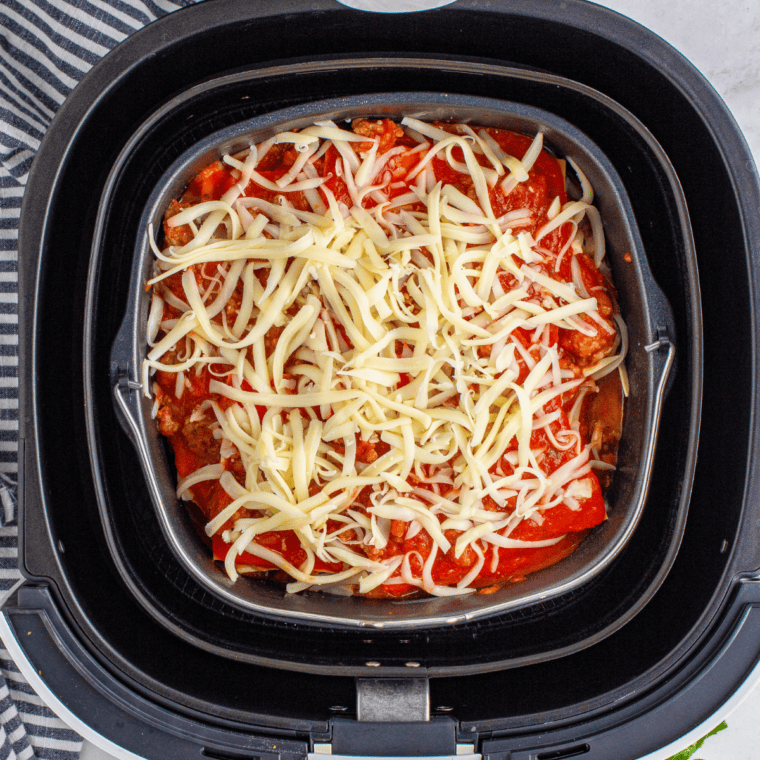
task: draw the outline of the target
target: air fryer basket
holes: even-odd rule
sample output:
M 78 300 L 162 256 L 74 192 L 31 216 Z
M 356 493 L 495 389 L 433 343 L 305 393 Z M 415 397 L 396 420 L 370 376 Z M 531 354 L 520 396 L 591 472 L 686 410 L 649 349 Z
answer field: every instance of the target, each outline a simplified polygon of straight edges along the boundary
M 91 316 L 84 329 L 89 361 L 85 376 L 92 459 L 96 486 L 107 544 L 122 581 L 149 614 L 187 641 L 222 656 L 296 669 L 310 667 L 343 674 L 357 667 L 372 672 L 373 662 L 409 674 L 406 662 L 448 673 L 512 666 L 578 651 L 608 635 L 640 610 L 660 584 L 674 558 L 685 519 L 690 460 L 686 453 L 698 435 L 691 392 L 698 382 L 699 344 L 698 301 L 690 233 L 678 183 L 667 159 L 644 127 L 621 107 L 593 90 L 547 75 L 480 64 L 416 60 L 409 62 L 336 61 L 248 70 L 223 78 L 216 87 L 205 83 L 176 95 L 135 130 L 114 166 L 102 197 L 109 199 L 97 221 L 94 240 L 107 255 L 94 259 L 89 277 Z M 383 91 L 408 92 L 412 71 L 415 85 L 436 82 L 444 69 L 452 91 L 508 90 L 516 102 L 535 107 L 548 100 L 571 121 L 590 111 L 595 117 L 586 124 L 588 138 L 600 146 L 614 167 L 624 167 L 623 182 L 637 218 L 648 222 L 640 228 L 649 265 L 683 263 L 675 269 L 683 285 L 676 297 L 688 314 L 687 322 L 677 320 L 675 342 L 686 350 L 673 383 L 687 389 L 687 396 L 678 393 L 688 417 L 679 426 L 689 434 L 673 439 L 674 427 L 666 435 L 685 454 L 670 458 L 682 472 L 675 494 L 670 480 L 651 491 L 649 502 L 666 506 L 644 509 L 634 536 L 615 561 L 591 581 L 552 600 L 490 618 L 485 626 L 473 622 L 430 633 L 424 628 L 408 632 L 373 631 L 372 637 L 326 625 L 309 625 L 308 646 L 304 646 L 304 621 L 278 624 L 273 616 L 250 615 L 210 593 L 177 561 L 162 532 L 135 452 L 126 436 L 114 436 L 113 388 L 101 385 L 106 376 L 115 377 L 119 368 L 106 360 L 129 304 L 128 290 L 134 281 L 132 253 L 145 202 L 176 158 L 215 131 L 282 107 L 285 92 L 293 103 L 314 101 L 317 93 L 352 93 L 383 85 Z M 479 637 L 479 647 L 468 646 L 474 634 Z M 630 550 L 639 539 L 647 550 Z M 634 281 L 632 291 L 639 294 L 641 286 Z
M 216 0 L 178 12 L 131 37 L 91 72 L 62 107 L 38 154 L 25 194 L 19 250 L 23 321 L 20 348 L 22 431 L 21 561 L 29 582 L 3 618 L 43 679 L 68 707 L 109 738 L 145 757 L 301 757 L 318 742 L 330 742 L 335 754 L 358 745 L 345 740 L 354 727 L 356 676 L 414 675 L 429 680 L 432 720 L 382 734 L 410 739 L 396 754 L 434 749 L 433 735 L 470 743 L 495 760 L 584 753 L 589 760 L 638 757 L 678 737 L 721 704 L 752 669 L 760 652 L 760 554 L 756 522 L 760 490 L 754 425 L 758 414 L 757 311 L 760 188 L 750 154 L 728 112 L 700 75 L 664 42 L 630 21 L 582 0 L 538 6 L 532 0 L 464 1 L 424 14 L 367 16 L 327 0 Z M 176 156 L 161 149 L 168 140 L 190 146 L 211 132 L 259 114 L 322 97 L 405 90 L 446 92 L 493 97 L 548 109 L 587 134 L 618 169 L 633 207 L 651 270 L 673 309 L 679 360 L 663 410 L 650 491 L 639 525 L 619 557 L 594 581 L 564 600 L 462 625 L 408 632 L 347 630 L 256 618 L 215 601 L 173 560 L 144 489 L 139 461 L 114 412 L 109 353 L 127 305 L 132 253 L 121 244 L 136 214 L 129 198 L 149 192 Z M 113 163 L 134 137 L 133 157 L 120 179 L 104 229 L 106 251 L 94 287 L 106 291 L 87 333 L 94 361 L 87 378 L 82 371 L 85 287 L 97 211 Z M 249 73 L 206 100 L 202 83 L 239 68 Z M 161 114 L 148 135 L 134 131 L 180 91 L 191 96 Z M 85 404 L 97 421 L 94 461 L 86 447 Z M 685 191 L 696 246 L 677 202 L 679 180 Z M 110 525 L 101 524 L 97 498 L 112 504 Z M 708 401 L 698 430 L 703 380 Z M 564 77 L 565 87 L 543 78 L 546 72 Z M 99 463 L 98 495 L 92 461 Z
M 126 430 L 133 437 L 165 538 L 183 569 L 219 599 L 249 612 L 290 618 L 306 623 L 410 629 L 433 625 L 448 625 L 545 603 L 581 588 L 603 570 L 623 548 L 639 520 L 648 489 L 662 396 L 674 353 L 672 316 L 663 296 L 649 272 L 631 207 L 619 176 L 598 148 L 568 123 L 543 110 L 507 102 L 456 95 L 408 92 L 367 95 L 313 102 L 255 117 L 212 133 L 182 153 L 164 173 L 148 199 L 134 231 L 133 277 L 127 314 L 115 342 L 111 362 L 115 399 Z M 630 344 L 627 365 L 631 391 L 627 404 L 618 470 L 611 495 L 609 519 L 595 530 L 569 559 L 535 574 L 521 584 L 507 584 L 495 594 L 407 601 L 336 597 L 319 591 L 288 595 L 280 584 L 244 578 L 233 584 L 199 538 L 175 492 L 176 480 L 167 461 L 165 445 L 151 417 L 152 400 L 142 393 L 140 367 L 145 351 L 149 294 L 144 290 L 154 256 L 144 233 L 148 228 L 159 229 L 170 199 L 179 197 L 199 167 L 281 131 L 287 131 L 325 120 L 339 121 L 361 117 L 401 119 L 404 115 L 427 120 L 447 119 L 500 127 L 527 134 L 544 133 L 545 146 L 574 161 L 591 182 L 605 224 L 608 257 L 629 328 Z M 104 252 L 99 236 L 94 242 L 90 268 L 95 271 Z M 111 172 L 116 177 L 129 160 L 128 147 Z M 112 199 L 107 193 L 101 202 L 99 217 L 107 216 Z M 88 299 L 88 320 L 99 304 L 93 292 Z M 207 91 L 225 88 L 225 78 L 205 85 Z M 104 522 L 111 523 L 109 504 L 102 504 Z

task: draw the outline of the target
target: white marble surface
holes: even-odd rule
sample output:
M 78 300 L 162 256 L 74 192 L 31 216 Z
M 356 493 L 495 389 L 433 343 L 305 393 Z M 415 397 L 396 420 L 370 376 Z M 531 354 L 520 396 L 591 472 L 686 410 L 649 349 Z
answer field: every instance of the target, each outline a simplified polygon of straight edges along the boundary
M 709 3 L 704 0 L 606 0 L 597 4 L 611 9 L 632 19 L 653 31 L 672 45 L 696 66 L 722 96 L 737 120 L 757 160 L 760 155 L 760 2 L 756 0 L 725 0 L 721 4 Z M 407 12 L 433 8 L 449 4 L 453 0 L 337 0 L 348 6 L 362 10 L 378 12 Z
M 760 163 L 760 0 L 728 0 L 718 3 L 701 0 L 606 0 L 600 4 L 631 18 L 652 30 L 676 48 L 700 70 L 726 102 L 741 128 L 753 152 L 756 163 Z M 760 713 L 760 685 L 727 714 L 722 713 L 704 724 L 704 734 L 725 718 L 729 728 L 709 738 L 693 757 L 702 760 L 760 760 L 760 728 L 757 717 Z M 446 5 L 448 0 L 342 0 L 346 5 L 367 10 L 392 11 L 409 11 Z M 85 742 L 81 760 L 106 760 L 111 757 L 89 742 Z M 677 743 L 650 756 L 645 760 L 658 760 L 685 748 L 695 737 L 690 734 L 689 742 Z
M 702 0 L 607 0 L 598 4 L 612 9 L 651 29 L 681 52 L 704 75 L 726 102 L 740 126 L 753 152 L 756 162 L 760 162 L 760 2 L 756 0 L 726 0 L 721 3 L 709 3 Z

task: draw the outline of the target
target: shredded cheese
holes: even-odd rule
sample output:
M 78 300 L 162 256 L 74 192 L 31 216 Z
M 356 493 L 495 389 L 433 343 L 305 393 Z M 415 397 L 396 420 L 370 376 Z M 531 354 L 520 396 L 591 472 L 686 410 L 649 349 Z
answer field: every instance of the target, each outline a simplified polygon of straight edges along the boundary
M 295 592 L 313 585 L 357 584 L 360 594 L 402 582 L 435 595 L 468 594 L 482 569 L 497 566 L 500 549 L 551 547 L 563 536 L 529 542 L 509 536 L 524 521 L 542 522 L 547 512 L 564 501 L 573 510 L 593 493 L 590 471 L 607 467 L 582 444 L 578 424 L 580 406 L 597 378 L 622 366 L 627 343 L 623 319 L 601 317 L 599 295 L 585 289 L 574 257 L 570 280 L 559 280 L 543 246 L 548 236 L 568 224 L 574 232 L 585 215 L 594 234 L 596 265 L 604 254 L 601 226 L 587 179 L 582 178 L 584 198 L 561 205 L 558 196 L 535 236 L 523 229 L 534 222 L 529 206 L 496 218 L 493 187 L 509 194 L 528 181 L 543 144 L 540 133 L 522 159 L 507 155 L 488 132 L 463 125 L 446 130 L 408 117 L 402 124 L 417 144 L 383 149 L 379 137 L 358 135 L 330 122 L 279 135 L 239 155 L 223 157 L 242 179 L 219 200 L 194 204 L 166 220 L 168 230 L 191 229 L 190 241 L 160 250 L 150 235 L 156 258 L 144 375 L 177 372 L 177 399 L 200 372 L 210 372 L 209 393 L 220 401 L 205 402 L 197 417 L 211 421 L 225 457 L 180 479 L 178 495 L 189 499 L 195 486 L 217 478 L 230 499 L 206 525 L 209 536 L 223 531 L 230 548 L 224 564 L 231 579 L 237 578 L 236 559 L 243 551 L 290 574 Z M 602 333 L 614 335 L 617 349 L 583 367 L 581 378 L 563 369 L 556 330 L 592 338 Z M 298 568 L 256 538 L 273 530 L 294 530 L 306 558 Z M 469 551 L 470 569 L 454 587 L 438 585 L 432 576 L 436 557 L 449 552 L 458 560 Z M 278 179 L 269 179 L 256 169 L 274 145 L 292 146 L 298 157 Z M 431 538 L 431 551 L 382 558 L 392 532 L 412 539 L 423 530 Z M 532 438 L 542 431 L 554 450 L 569 453 L 565 463 L 549 473 Z M 330 155 L 348 195 L 338 195 L 314 165 Z M 470 178 L 470 193 L 435 178 L 435 161 Z M 249 180 L 277 197 L 269 201 L 245 193 Z M 310 212 L 289 204 L 284 193 L 304 193 Z M 557 400 L 576 399 L 568 417 L 558 411 Z M 315 569 L 317 561 L 338 569 Z

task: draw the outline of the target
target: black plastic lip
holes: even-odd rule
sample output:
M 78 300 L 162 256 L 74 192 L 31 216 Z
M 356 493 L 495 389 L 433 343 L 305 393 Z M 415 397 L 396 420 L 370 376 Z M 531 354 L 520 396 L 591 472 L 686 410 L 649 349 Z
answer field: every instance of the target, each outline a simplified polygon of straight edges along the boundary
M 168 544 L 184 568 L 216 596 L 248 612 L 291 618 L 309 624 L 402 629 L 454 624 L 546 602 L 583 586 L 604 570 L 627 543 L 641 515 L 647 493 L 662 394 L 672 360 L 674 329 L 670 308 L 650 274 L 630 204 L 618 174 L 596 145 L 570 124 L 541 109 L 490 99 L 456 95 L 407 92 L 372 94 L 304 104 L 250 119 L 211 134 L 183 153 L 164 174 L 146 203 L 136 241 L 130 306 L 112 351 L 111 364 L 119 415 L 140 453 L 146 480 Z M 323 594 L 291 596 L 247 578 L 231 584 L 196 536 L 176 498 L 161 444 L 150 415 L 151 401 L 140 397 L 140 364 L 143 353 L 147 300 L 142 283 L 147 279 L 152 255 L 141 230 L 159 227 L 169 199 L 178 195 L 201 166 L 254 140 L 326 119 L 340 120 L 370 115 L 397 118 L 407 114 L 428 120 L 449 118 L 499 126 L 531 134 L 542 130 L 548 145 L 576 162 L 593 184 L 607 229 L 609 256 L 628 315 L 631 340 L 628 363 L 632 385 L 611 518 L 596 530 L 573 556 L 519 584 L 509 584 L 488 598 L 478 595 L 404 603 L 350 599 Z M 89 288 L 86 324 L 92 323 L 98 304 L 96 294 Z M 99 235 L 95 238 L 91 262 L 94 271 L 104 253 Z M 96 226 L 102 227 L 112 201 L 105 193 Z M 105 526 L 111 524 L 110 505 L 101 499 L 101 514 Z M 225 86 L 225 78 L 204 85 L 208 91 Z M 676 201 L 679 213 L 688 217 L 682 197 Z M 121 161 L 117 161 L 111 176 L 119 174 Z M 89 418 L 89 428 L 94 431 L 98 421 Z M 630 265 L 623 257 L 627 252 L 633 256 Z M 94 432 L 90 451 L 97 451 Z M 554 83 L 554 79 L 540 74 L 542 80 Z M 121 156 L 129 161 L 128 148 Z

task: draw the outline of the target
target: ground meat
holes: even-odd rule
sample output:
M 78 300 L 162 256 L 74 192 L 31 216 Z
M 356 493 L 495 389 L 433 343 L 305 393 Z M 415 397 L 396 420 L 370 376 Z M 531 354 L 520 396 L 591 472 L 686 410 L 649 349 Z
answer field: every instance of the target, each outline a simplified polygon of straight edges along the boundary
M 156 418 L 160 433 L 168 438 L 174 435 L 180 428 L 182 424 L 182 416 L 178 404 L 174 401 L 173 397 L 165 392 L 160 384 L 156 383 L 154 385 L 158 407 Z M 174 377 L 169 373 L 159 372 L 159 376 L 167 376 Z
M 372 138 L 379 138 L 379 144 L 377 152 L 378 157 L 396 145 L 397 140 L 404 136 L 403 129 L 393 122 L 387 119 L 374 121 L 370 121 L 365 119 L 355 119 L 352 124 L 353 133 Z M 364 152 L 369 151 L 374 143 L 368 142 L 358 144 L 358 152 Z
M 585 319 L 585 323 L 593 327 L 597 331 L 595 336 L 586 335 L 576 330 L 560 330 L 560 346 L 574 356 L 579 366 L 590 366 L 611 354 L 616 336 L 616 332 L 608 333 L 595 322 Z
M 377 460 L 379 456 L 377 452 L 374 444 L 358 438 L 357 443 L 357 448 L 356 457 L 358 461 L 369 464 Z
M 597 298 L 597 308 L 599 315 L 608 320 L 613 316 L 613 307 L 611 298 L 602 287 L 595 287 L 590 292 L 590 296 Z
M 369 464 L 375 461 L 381 456 L 390 450 L 390 445 L 384 442 L 379 441 L 375 442 L 366 441 L 357 435 L 356 440 L 357 447 L 356 450 L 356 460 L 365 464 Z M 345 447 L 342 439 L 331 443 L 337 454 L 338 452 L 341 456 L 345 455 Z M 360 501 L 358 497 L 355 501 Z
M 164 221 L 164 234 L 166 244 L 172 246 L 182 246 L 188 243 L 193 239 L 194 235 L 189 225 L 184 225 L 173 227 L 168 224 L 168 220 L 184 209 L 191 207 L 196 204 L 188 202 L 181 202 L 173 200 L 167 210 Z
M 159 408 L 156 417 L 158 424 L 160 433 L 166 437 L 170 437 L 176 433 L 180 427 L 180 423 L 173 417 L 171 409 L 167 406 L 163 406 Z
M 560 369 L 564 370 L 568 370 L 572 372 L 574 378 L 581 378 L 583 375 L 583 369 L 574 362 L 565 357 L 561 357 L 559 360 Z
M 208 420 L 202 419 L 195 422 L 187 422 L 183 427 L 181 433 L 185 440 L 189 449 L 206 463 L 215 463 L 219 461 L 220 457 L 220 441 L 215 438 L 213 432 L 208 425 Z
M 448 530 L 444 532 L 446 539 L 452 544 L 446 555 L 453 563 L 460 567 L 470 567 L 474 565 L 478 558 L 472 547 L 468 545 L 459 557 L 455 557 L 456 541 L 461 533 L 453 530 Z
M 279 339 L 285 327 L 272 326 L 267 332 L 264 338 L 265 350 L 267 356 L 271 356 L 275 350 Z
M 226 468 L 232 473 L 236 480 L 240 485 L 245 486 L 246 476 L 246 471 L 239 454 L 236 454 L 226 460 Z

